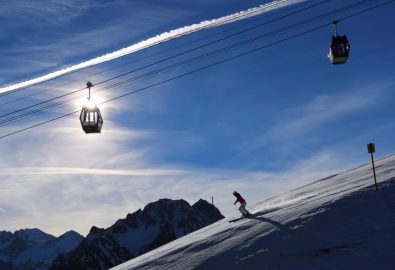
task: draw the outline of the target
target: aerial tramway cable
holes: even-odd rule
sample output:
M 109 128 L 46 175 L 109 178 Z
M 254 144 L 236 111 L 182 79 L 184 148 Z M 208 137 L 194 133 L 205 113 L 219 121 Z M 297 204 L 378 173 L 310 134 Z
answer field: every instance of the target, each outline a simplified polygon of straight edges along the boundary
M 146 90 L 151 88 L 192 74 L 205 69 L 236 59 L 241 57 L 284 42 L 304 35 L 324 28 L 331 24 L 326 23 L 321 25 L 288 37 L 266 45 L 250 50 L 222 60 L 185 73 L 181 74 L 151 85 L 135 90 L 113 98 L 104 101 L 98 104 L 102 104 L 116 100 L 138 92 Z M 2 139 L 24 131 L 46 124 L 72 115 L 80 111 L 76 111 L 36 124 L 20 129 L 16 131 L 0 136 L 0 139 Z M 372 10 L 388 4 L 394 2 L 395 0 L 390 0 L 380 4 L 344 17 L 338 20 L 343 21 L 362 14 Z
M 203 59 L 234 49 L 253 43 L 260 39 L 273 36 L 292 29 L 295 28 L 300 27 L 306 24 L 312 23 L 325 17 L 331 16 L 341 12 L 345 12 L 346 10 L 354 8 L 361 4 L 371 1 L 372 0 L 364 0 L 326 13 L 322 15 L 319 15 L 291 25 L 255 37 L 250 39 L 209 52 L 159 69 L 119 82 L 115 83 L 111 85 L 95 91 L 99 92 L 117 87 L 126 83 L 152 77 L 165 71 Z M 3 125 L 10 122 L 39 113 L 42 111 L 46 110 L 69 103 L 81 97 L 80 95 L 76 97 L 56 103 L 6 119 L 0 120 L 0 124 Z M 81 91 L 87 88 L 82 88 L 77 90 L 76 90 L 51 99 L 40 102 L 36 104 L 25 107 L 6 114 L 0 115 L 0 119 L 5 117 L 49 102 Z M 124 76 L 153 65 L 159 62 L 162 62 L 170 58 L 166 58 L 142 67 L 113 77 L 97 83 L 95 85 L 99 85 L 117 78 Z M 179 55 L 169 57 L 173 58 Z M 180 54 L 185 54 L 184 52 Z
M 236 36 L 247 32 L 271 23 L 281 20 L 296 14 L 310 9 L 318 6 L 333 0 L 324 0 L 312 5 L 293 11 L 282 16 L 276 17 L 276 18 L 254 26 L 243 30 L 238 32 L 204 44 L 193 48 L 163 59 L 133 70 L 125 74 L 132 73 L 146 68 L 155 65 L 175 58 L 183 55 L 203 48 L 208 46 Z M 79 80 L 73 80 L 50 89 L 46 89 L 33 94 L 28 96 L 29 97 L 46 92 L 50 91 L 58 87 L 64 86 L 70 83 L 77 82 Z M 87 78 L 112 70 L 116 68 L 124 66 L 131 63 L 135 63 L 136 60 L 125 64 L 119 65 L 113 68 L 110 68 L 104 71 L 98 72 L 91 75 L 87 76 Z M 83 88 L 58 96 L 62 97 L 76 92 L 85 90 L 87 88 Z M 107 80 L 101 81 L 95 85 L 99 85 L 108 81 L 118 78 L 119 77 L 115 76 Z M 6 105 L 25 98 L 25 97 L 1 104 L 0 106 Z M 22 109 L 21 110 L 42 104 L 43 103 L 39 103 Z M 187 44 L 197 42 L 195 41 L 206 39 L 203 38 L 186 43 Z M 226 32 L 234 29 L 227 29 L 229 30 L 218 32 L 221 33 Z M 162 53 L 170 51 L 172 49 L 159 52 Z M 373 0 L 365 0 L 361 2 L 368 2 Z M 29 88 L 33 86 L 29 86 L 22 89 Z M 1 115 L 0 118 L 4 116 L 6 115 Z M 147 58 L 141 58 L 145 60 Z M 55 99 L 59 97 L 55 97 Z M 48 100 L 51 101 L 52 99 Z M 0 96 L 1 99 L 1 93 Z
M 229 16 L 229 18 L 224 20 L 213 23 L 208 26 L 204 25 L 199 28 L 195 29 L 191 29 L 191 30 L 183 34 L 178 36 L 179 37 L 187 35 L 191 33 L 197 32 L 201 30 L 214 27 L 225 24 L 229 22 L 236 21 L 240 18 L 253 16 L 254 12 L 255 13 L 261 12 L 263 10 L 267 10 L 276 6 L 281 5 L 287 2 L 289 2 L 292 0 L 278 0 L 256 8 L 240 13 L 240 15 L 233 16 Z M 37 85 L 59 78 L 79 71 L 101 64 L 102 62 L 85 67 L 65 73 L 54 78 L 51 78 L 41 82 L 39 82 L 13 90 L 4 93 L 0 93 L 0 97 L 6 95 L 20 91 L 31 87 Z M 152 44 L 142 47 L 139 51 L 170 41 L 174 39 L 174 37 L 170 37 L 166 39 Z

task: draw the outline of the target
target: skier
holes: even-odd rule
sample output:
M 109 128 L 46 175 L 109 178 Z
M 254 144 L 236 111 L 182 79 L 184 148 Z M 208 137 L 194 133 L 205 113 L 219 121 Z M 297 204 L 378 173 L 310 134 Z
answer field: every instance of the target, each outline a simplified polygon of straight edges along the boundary
M 246 208 L 246 202 L 242 196 L 236 191 L 234 191 L 233 194 L 236 198 L 236 200 L 234 204 L 235 206 L 238 201 L 240 204 L 239 211 L 240 211 L 243 217 L 250 215 L 250 213 L 246 210 L 245 206 Z

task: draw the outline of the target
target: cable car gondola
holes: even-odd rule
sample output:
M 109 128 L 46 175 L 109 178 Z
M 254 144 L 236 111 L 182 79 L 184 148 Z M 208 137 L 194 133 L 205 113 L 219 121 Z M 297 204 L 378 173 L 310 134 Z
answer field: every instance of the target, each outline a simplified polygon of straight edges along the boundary
M 334 21 L 333 23 L 335 34 L 332 38 L 329 50 L 328 57 L 330 60 L 332 64 L 345 64 L 349 55 L 350 48 L 350 44 L 346 36 L 347 35 L 339 36 L 337 33 L 337 25 L 338 21 Z
M 90 102 L 90 88 L 93 86 L 91 82 L 87 82 L 87 86 L 89 90 L 88 102 L 84 105 L 81 111 L 80 118 L 80 120 L 82 128 L 86 134 L 91 133 L 100 133 L 103 123 L 103 119 L 99 109 L 96 104 Z

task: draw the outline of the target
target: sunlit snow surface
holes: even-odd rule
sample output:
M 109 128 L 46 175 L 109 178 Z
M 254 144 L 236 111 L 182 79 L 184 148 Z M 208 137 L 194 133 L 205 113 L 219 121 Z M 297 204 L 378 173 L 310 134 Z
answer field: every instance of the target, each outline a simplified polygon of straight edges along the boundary
M 251 218 L 232 223 L 227 222 L 233 217 L 222 220 L 118 266 L 112 270 L 141 269 L 289 269 L 393 269 L 393 258 L 395 254 L 395 155 L 376 162 L 380 192 L 374 192 L 372 170 L 370 164 L 320 180 L 311 184 L 265 201 L 256 205 L 250 209 L 253 214 Z

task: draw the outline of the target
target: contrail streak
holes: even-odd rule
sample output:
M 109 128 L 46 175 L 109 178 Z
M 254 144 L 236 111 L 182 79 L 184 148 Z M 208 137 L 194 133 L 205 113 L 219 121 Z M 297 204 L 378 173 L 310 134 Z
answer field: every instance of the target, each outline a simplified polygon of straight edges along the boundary
M 104 175 L 127 176 L 156 176 L 177 175 L 181 175 L 186 173 L 186 171 L 175 169 L 137 169 L 129 170 L 97 169 L 92 168 L 72 167 L 28 167 L 24 168 L 4 168 L 0 169 L 0 176 L 15 176 L 26 175 L 30 176 L 35 175 L 70 175 L 74 174 L 81 175 L 83 174 L 88 175 Z M 0 209 L 1 212 L 4 209 L 0 208 Z
M 3 93 L 34 85 L 40 83 L 53 79 L 66 74 L 102 63 L 127 55 L 152 46 L 183 36 L 205 29 L 219 26 L 262 14 L 263 13 L 283 7 L 305 1 L 306 0 L 277 0 L 252 8 L 215 19 L 203 21 L 199 23 L 186 26 L 166 32 L 160 34 L 145 40 L 141 41 L 130 46 L 104 55 L 54 72 L 19 83 L 0 88 L 0 93 Z

